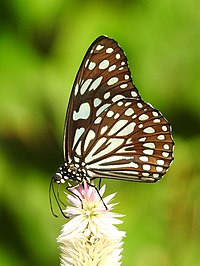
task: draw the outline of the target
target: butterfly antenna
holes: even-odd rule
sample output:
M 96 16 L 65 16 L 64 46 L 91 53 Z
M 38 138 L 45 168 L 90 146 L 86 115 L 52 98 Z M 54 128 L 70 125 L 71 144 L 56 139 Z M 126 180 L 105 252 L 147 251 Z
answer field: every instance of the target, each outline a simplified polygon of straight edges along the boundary
M 52 199 L 52 195 L 51 197 L 52 193 L 51 194 L 52 190 L 55 198 L 55 196 L 53 186 L 53 180 L 52 178 L 50 183 L 49 190 L 49 198 L 51 213 L 52 211 L 53 216 L 58 217 L 54 212 L 53 208 Z
M 66 216 L 61 207 L 60 202 L 61 201 L 59 201 L 54 188 L 53 183 L 53 178 L 51 182 L 52 183 L 51 186 L 53 193 L 54 197 L 56 201 L 60 211 L 65 218 L 69 218 L 70 217 Z M 54 214 L 56 213 L 52 212 L 55 217 L 59 217 L 56 215 Z M 52 207 L 52 202 L 51 205 Z M 53 211 L 53 209 L 51 210 Z

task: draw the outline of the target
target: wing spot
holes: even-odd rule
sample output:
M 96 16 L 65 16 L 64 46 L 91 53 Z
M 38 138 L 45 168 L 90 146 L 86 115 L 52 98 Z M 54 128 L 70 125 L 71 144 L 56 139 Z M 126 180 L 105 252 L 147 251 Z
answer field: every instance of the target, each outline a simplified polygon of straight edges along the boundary
M 105 133 L 108 128 L 108 126 L 106 124 L 103 128 L 102 126 L 100 133 L 101 135 Z
M 99 44 L 98 46 L 97 44 L 96 50 L 98 50 L 98 51 L 102 49 L 103 49 L 104 46 Z
M 93 70 L 95 68 L 96 64 L 95 62 L 90 62 L 89 66 L 88 67 L 89 70 Z
M 127 116 L 132 116 L 130 115 L 134 114 L 134 110 L 132 108 L 128 108 L 125 112 L 126 117 Z
M 119 79 L 117 77 L 113 77 L 109 79 L 107 83 L 109 86 L 113 85 L 117 83 Z
M 124 75 L 124 79 L 127 80 L 129 79 L 129 75 L 125 74 L 127 75 Z
M 133 162 L 132 163 L 131 161 L 130 166 L 134 168 L 138 168 L 139 166 L 137 163 Z
M 103 78 L 103 76 L 101 76 L 99 77 L 93 81 L 89 89 L 89 91 L 94 90 L 96 90 L 100 84 Z
M 85 63 L 85 68 L 87 68 L 89 61 L 89 59 L 87 59 Z
M 148 162 L 148 157 L 146 156 L 140 156 L 139 159 L 144 162 Z
M 144 172 L 141 174 L 145 177 L 148 177 L 149 175 L 149 173 L 145 172 Z M 143 180 L 149 180 L 149 177 L 148 179 L 140 178 Z
M 122 137 L 126 136 L 130 134 L 134 131 L 134 128 L 136 124 L 135 122 L 132 122 L 130 123 L 118 133 L 117 134 L 116 136 L 122 136 Z
M 161 134 L 162 135 L 158 135 L 157 138 L 159 140 L 164 140 L 165 138 L 165 136 Z
M 113 65 L 109 67 L 108 71 L 110 72 L 116 69 L 116 65 Z
M 114 119 L 118 119 L 120 116 L 119 112 L 118 114 L 117 112 L 114 116 Z
M 99 65 L 99 69 L 106 69 L 109 65 L 109 61 L 107 60 L 103 60 Z
M 154 131 L 156 130 L 152 127 L 148 127 L 144 129 L 143 132 L 149 134 L 156 132 Z
M 163 171 L 163 167 L 159 166 L 157 166 L 156 169 L 157 172 L 162 172 Z
M 74 90 L 74 95 L 76 96 L 78 92 L 79 89 L 79 85 L 77 83 Z
M 109 113 L 106 114 L 107 117 L 112 117 L 114 114 L 115 113 L 111 110 L 107 112 Z
M 131 91 L 132 98 L 133 97 L 137 97 L 138 95 L 136 91 Z
M 106 104 L 102 105 L 98 110 L 97 109 L 96 116 L 100 116 L 98 115 L 100 114 L 110 106 L 110 104 Z
M 125 83 L 123 84 L 121 84 L 120 87 L 121 88 L 123 89 L 127 87 L 129 85 Z
M 90 115 L 90 107 L 89 103 L 85 102 L 87 103 L 82 103 L 79 108 L 79 111 L 78 112 L 74 111 L 73 114 L 73 120 L 76 121 L 80 119 L 88 119 Z
M 163 125 L 165 126 L 162 126 L 162 130 L 165 131 L 167 131 L 167 126 Z
M 157 117 L 158 115 L 159 117 L 159 113 L 155 111 L 152 112 L 153 116 Z
M 106 53 L 111 53 L 115 50 L 114 49 L 110 47 L 106 49 Z
M 143 153 L 147 155 L 153 155 L 154 151 L 151 149 L 147 149 L 149 150 L 143 150 Z
M 128 121 L 129 120 L 120 120 L 116 122 L 108 133 L 108 136 L 110 136 L 114 134 L 116 134 L 116 132 L 126 125 Z
M 157 159 L 157 164 L 160 165 L 164 165 L 165 161 L 164 163 L 164 160 L 160 159 L 158 161 Z
M 117 101 L 122 99 L 125 98 L 123 95 L 119 95 L 119 94 L 115 96 L 112 98 L 113 103 L 114 102 L 118 102 Z
M 108 92 L 104 94 L 104 99 L 108 99 L 110 96 L 110 92 Z
M 121 101 L 117 102 L 118 107 L 119 106 L 122 106 L 124 103 Z
M 148 143 L 144 143 L 143 146 L 147 148 L 154 149 L 155 148 L 155 144 L 152 142 L 146 142 Z
M 138 128 L 143 128 L 144 125 L 142 123 L 138 125 Z
M 124 61 L 122 62 L 121 63 L 122 66 L 126 64 Z
M 146 137 L 143 137 L 138 140 L 140 142 L 144 142 L 146 139 Z
M 139 120 L 142 121 L 144 121 L 148 119 L 150 117 L 148 116 L 149 115 L 143 114 L 139 116 Z
M 100 124 L 102 120 L 102 117 L 97 117 L 94 122 L 94 124 Z
M 154 173 L 153 176 L 154 178 L 158 178 L 159 176 L 159 174 L 158 173 Z
M 121 56 L 118 52 L 115 57 L 117 58 L 115 59 L 120 59 L 121 57 Z
M 91 141 L 91 140 L 95 138 L 96 134 L 93 130 L 90 129 L 85 139 L 84 147 L 84 151 L 86 151 L 87 147 L 88 149 L 89 144 Z
M 82 95 L 86 92 L 92 81 L 92 79 L 87 79 L 87 81 L 86 79 L 80 89 L 80 94 Z
M 119 69 L 120 71 L 124 69 L 124 67 L 120 67 Z
M 151 168 L 152 167 L 148 164 L 145 164 L 142 166 L 143 170 L 149 171 Z
M 163 147 L 165 149 L 169 149 L 170 148 L 168 144 L 164 144 Z
M 94 107 L 96 107 L 100 105 L 102 101 L 101 99 L 97 98 L 95 98 L 93 102 L 94 103 Z
M 140 103 L 137 103 L 138 108 L 142 108 L 143 106 L 143 104 L 139 102 Z
M 162 121 L 159 119 L 154 119 L 153 122 L 156 123 L 160 123 Z
M 169 153 L 167 152 L 162 152 L 163 157 L 168 157 L 169 155 Z

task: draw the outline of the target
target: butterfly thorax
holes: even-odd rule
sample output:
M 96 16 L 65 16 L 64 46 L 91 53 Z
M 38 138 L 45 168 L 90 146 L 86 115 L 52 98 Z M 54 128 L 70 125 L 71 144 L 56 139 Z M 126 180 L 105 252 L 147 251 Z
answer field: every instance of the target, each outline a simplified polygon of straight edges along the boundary
M 65 163 L 64 165 L 59 167 L 58 171 L 53 175 L 53 178 L 54 182 L 59 183 L 57 184 L 64 183 L 67 181 L 70 186 L 69 180 L 70 181 L 74 181 L 77 183 L 82 183 L 84 179 L 85 180 L 88 180 L 87 175 L 87 173 L 85 167 L 77 165 L 71 164 L 69 164 Z

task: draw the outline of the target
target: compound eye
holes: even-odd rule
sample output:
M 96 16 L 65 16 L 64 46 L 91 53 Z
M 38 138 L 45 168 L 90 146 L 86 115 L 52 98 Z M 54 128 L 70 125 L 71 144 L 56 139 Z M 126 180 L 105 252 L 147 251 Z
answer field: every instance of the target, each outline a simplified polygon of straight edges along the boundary
M 59 173 L 55 173 L 52 178 L 53 178 L 54 182 L 60 183 L 62 178 L 62 175 Z

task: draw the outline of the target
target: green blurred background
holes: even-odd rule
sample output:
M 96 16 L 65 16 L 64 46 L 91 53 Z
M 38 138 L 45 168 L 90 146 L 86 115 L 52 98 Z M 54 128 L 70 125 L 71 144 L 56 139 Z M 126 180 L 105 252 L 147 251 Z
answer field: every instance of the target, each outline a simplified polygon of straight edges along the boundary
M 62 141 L 65 112 L 73 81 L 84 54 L 93 40 L 101 34 L 105 34 L 117 40 L 126 52 L 135 83 L 144 99 L 150 102 L 164 114 L 173 126 L 175 145 L 175 160 L 166 176 L 161 182 L 154 184 L 141 184 L 107 180 L 107 193 L 118 192 L 115 201 L 120 202 L 115 211 L 125 214 L 124 223 L 120 228 L 128 233 L 125 240 L 122 266 L 195 266 L 200 264 L 200 132 L 200 2 L 196 0 L 152 0 L 118 1 L 42 0 L 1 0 L 0 6 L 0 137 L 0 266 L 47 265 L 51 266 L 59 264 L 59 252 L 57 248 L 56 238 L 65 219 L 61 217 L 57 219 L 53 217 L 49 209 L 48 188 L 52 174 L 62 162 Z

